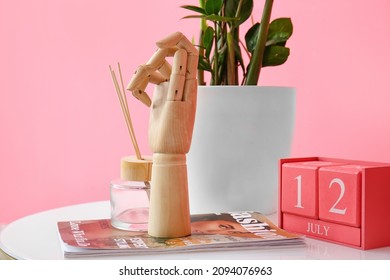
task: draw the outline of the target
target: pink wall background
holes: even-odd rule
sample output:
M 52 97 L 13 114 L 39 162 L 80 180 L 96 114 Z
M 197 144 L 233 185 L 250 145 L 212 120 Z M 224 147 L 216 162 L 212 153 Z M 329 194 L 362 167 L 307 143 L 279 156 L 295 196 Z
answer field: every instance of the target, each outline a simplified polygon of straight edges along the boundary
M 178 7 L 184 4 L 197 4 L 197 0 L 177 1 L 163 1 L 151 0 L 137 1 L 115 0 L 110 1 L 76 0 L 37 0 L 33 1 L 10 0 L 2 2 L 0 13 L 0 62 L 0 95 L 0 223 L 7 223 L 26 215 L 51 208 L 92 201 L 109 199 L 109 181 L 119 175 L 119 160 L 122 155 L 134 154 L 124 123 L 107 66 L 121 61 L 125 81 L 129 80 L 137 66 L 147 61 L 155 50 L 154 42 L 175 31 L 181 31 L 189 37 L 197 38 L 198 22 L 194 20 L 180 20 L 187 12 Z M 390 2 L 386 0 L 367 1 L 359 0 L 340 1 L 336 0 L 275 0 L 273 17 L 288 16 L 292 18 L 295 30 L 289 44 L 291 51 L 290 59 L 283 67 L 263 69 L 261 84 L 293 86 L 297 88 L 297 114 L 292 156 L 319 155 L 355 159 L 390 162 L 390 91 L 389 80 L 390 18 L 388 14 Z M 131 111 L 143 154 L 149 153 L 146 137 L 148 110 L 130 98 Z M 264 0 L 256 0 L 256 15 L 259 19 Z

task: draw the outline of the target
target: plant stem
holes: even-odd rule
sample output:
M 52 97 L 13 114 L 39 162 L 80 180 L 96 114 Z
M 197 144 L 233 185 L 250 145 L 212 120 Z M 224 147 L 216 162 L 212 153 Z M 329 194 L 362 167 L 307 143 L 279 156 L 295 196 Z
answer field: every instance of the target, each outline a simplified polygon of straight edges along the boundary
M 262 65 L 264 51 L 268 33 L 268 29 L 270 21 L 271 14 L 273 2 L 273 0 L 266 0 L 264 7 L 263 13 L 259 30 L 256 44 L 255 49 L 253 55 L 251 59 L 246 81 L 246 85 L 257 85 Z
M 233 41 L 233 36 L 231 32 L 231 31 L 227 33 L 227 54 L 228 52 L 227 61 L 227 84 L 230 85 L 234 85 L 235 83 L 235 59 Z
M 207 25 L 206 20 L 203 18 L 201 18 L 200 28 L 199 45 L 202 46 L 203 46 L 203 38 Z M 198 69 L 198 85 L 205 85 L 204 72 L 204 70 L 200 69 Z M 203 47 L 199 47 L 198 49 L 199 53 L 199 57 L 204 56 L 205 52 L 205 51 Z M 203 8 L 204 8 L 205 4 L 205 0 L 199 0 L 200 7 Z
M 214 85 L 219 85 L 219 79 L 218 74 L 219 70 L 218 66 L 219 62 L 218 53 L 218 35 L 219 31 L 217 31 L 217 24 L 218 23 L 214 22 L 214 29 L 215 34 L 214 38 L 215 42 L 214 49 L 214 77 L 213 81 Z
M 238 70 L 235 51 L 235 43 L 240 41 L 239 40 L 239 26 L 235 23 L 237 22 L 231 22 L 230 26 L 230 30 L 227 33 L 227 54 L 228 52 L 227 59 L 227 84 L 230 85 L 237 85 L 238 83 Z M 235 18 L 239 18 L 241 11 L 243 0 L 239 0 L 239 1 L 235 15 Z

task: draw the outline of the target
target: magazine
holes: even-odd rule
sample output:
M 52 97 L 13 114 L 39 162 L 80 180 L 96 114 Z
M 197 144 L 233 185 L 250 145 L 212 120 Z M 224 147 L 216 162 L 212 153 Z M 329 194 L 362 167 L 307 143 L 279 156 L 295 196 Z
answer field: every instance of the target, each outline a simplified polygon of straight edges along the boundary
M 157 238 L 149 236 L 147 231 L 124 231 L 112 227 L 109 219 L 73 221 L 63 221 L 57 223 L 61 242 L 65 257 L 82 257 L 89 256 L 142 254 L 171 253 L 194 251 L 223 250 L 238 248 L 244 249 L 283 246 L 301 246 L 305 245 L 303 236 L 290 233 L 276 226 L 260 212 L 241 212 L 206 214 L 191 215 L 191 226 L 192 234 L 186 237 L 176 238 Z

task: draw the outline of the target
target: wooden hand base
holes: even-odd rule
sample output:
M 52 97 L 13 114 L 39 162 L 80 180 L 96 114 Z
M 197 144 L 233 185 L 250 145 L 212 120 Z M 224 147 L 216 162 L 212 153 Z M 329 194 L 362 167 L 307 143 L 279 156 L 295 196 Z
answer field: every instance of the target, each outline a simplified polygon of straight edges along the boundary
M 148 231 L 149 235 L 156 237 L 167 237 L 171 238 L 189 236 L 191 233 L 187 176 L 186 154 L 168 154 L 154 153 L 153 158 L 150 206 Z

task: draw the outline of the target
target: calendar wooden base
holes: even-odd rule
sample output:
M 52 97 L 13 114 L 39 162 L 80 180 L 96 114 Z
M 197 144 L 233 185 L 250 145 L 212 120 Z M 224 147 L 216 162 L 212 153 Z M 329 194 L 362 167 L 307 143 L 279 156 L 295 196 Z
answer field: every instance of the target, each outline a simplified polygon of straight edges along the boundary
M 390 164 L 320 157 L 307 157 L 305 158 L 297 158 L 281 159 L 279 165 L 279 226 L 284 229 L 306 235 L 310 237 L 366 250 L 381 247 L 390 246 Z M 324 175 L 314 177 L 306 176 L 303 168 L 302 175 L 285 179 L 289 170 L 285 168 L 295 166 L 290 163 L 316 162 L 330 162 L 334 167 L 319 167 L 316 172 L 334 172 L 329 174 L 335 178 L 329 182 Z M 357 180 L 352 181 L 353 185 L 345 178 L 351 174 L 347 167 L 352 167 L 359 171 L 353 173 Z M 305 205 L 314 205 L 314 210 L 309 214 L 305 213 Z M 313 196 L 307 195 L 306 188 L 316 188 Z M 336 191 L 338 196 L 327 196 L 326 192 Z M 353 211 L 352 222 L 347 217 Z M 324 208 L 324 204 L 331 207 Z M 317 201 L 308 201 L 313 199 Z

